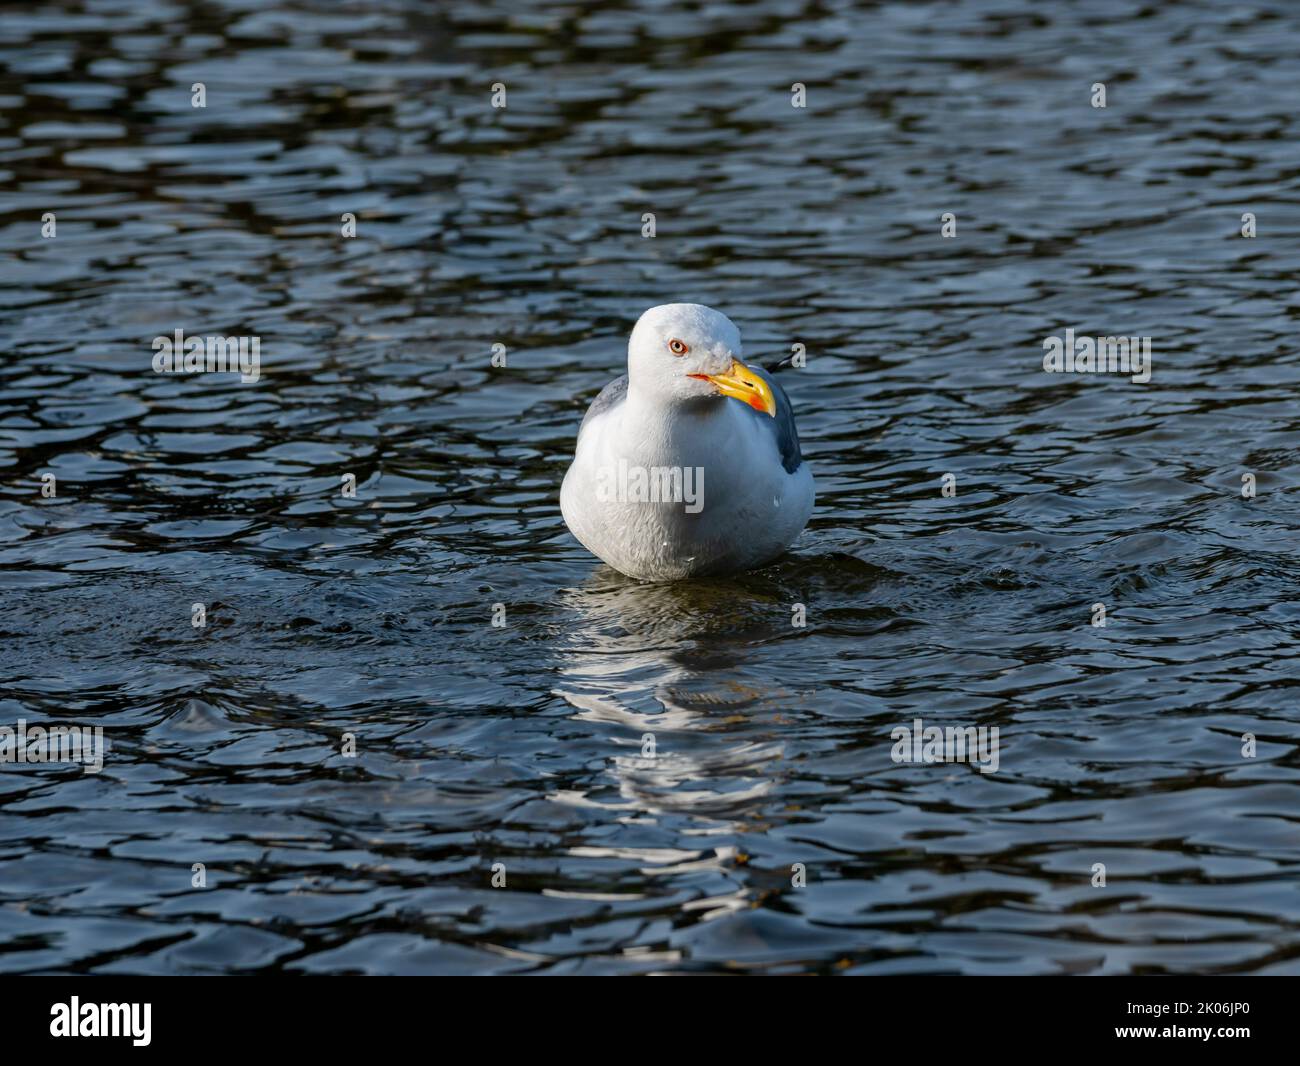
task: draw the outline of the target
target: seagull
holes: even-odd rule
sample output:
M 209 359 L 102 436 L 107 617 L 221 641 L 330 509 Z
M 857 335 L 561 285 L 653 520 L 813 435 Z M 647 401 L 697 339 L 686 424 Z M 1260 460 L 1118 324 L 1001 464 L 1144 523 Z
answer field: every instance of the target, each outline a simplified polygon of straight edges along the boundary
M 779 556 L 804 529 L 814 504 L 814 480 L 802 457 L 790 400 L 766 370 L 743 363 L 740 331 L 726 315 L 701 304 L 674 303 L 649 308 L 637 321 L 628 344 L 628 373 L 606 386 L 592 403 L 579 428 L 574 458 L 561 487 L 561 510 L 569 530 L 591 552 L 623 575 L 645 582 L 662 582 L 755 569 Z

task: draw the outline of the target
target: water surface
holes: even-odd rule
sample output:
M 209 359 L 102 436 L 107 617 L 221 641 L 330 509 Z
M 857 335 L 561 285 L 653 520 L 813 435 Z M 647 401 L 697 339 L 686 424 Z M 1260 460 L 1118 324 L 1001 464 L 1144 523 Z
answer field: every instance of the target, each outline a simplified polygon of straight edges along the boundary
M 1291 4 L 768 1 L 753 4 L 57 0 L 0 19 L 0 466 L 0 722 L 99 724 L 112 747 L 99 775 L 65 765 L 0 767 L 0 970 L 28 973 L 1300 973 L 1300 579 L 1296 322 L 1300 315 L 1300 15 Z M 630 325 L 645 307 L 678 299 L 712 304 L 741 326 L 749 359 L 772 364 L 801 342 L 809 365 L 782 373 L 819 486 L 818 510 L 793 552 L 761 573 L 676 586 L 640 586 L 602 567 L 566 533 L 557 496 L 584 406 L 622 367 Z M 262 380 L 153 374 L 151 339 L 175 331 L 261 337 Z M 1043 373 L 1042 341 L 1065 330 L 1152 337 L 1153 379 Z M 892 762 L 890 730 L 915 720 L 1000 729 L 999 770 Z

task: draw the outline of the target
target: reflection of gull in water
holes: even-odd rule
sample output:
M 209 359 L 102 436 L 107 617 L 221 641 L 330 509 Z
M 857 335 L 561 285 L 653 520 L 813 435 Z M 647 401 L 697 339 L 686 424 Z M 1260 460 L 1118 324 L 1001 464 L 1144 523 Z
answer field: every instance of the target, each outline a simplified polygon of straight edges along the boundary
M 577 720 L 623 727 L 610 740 L 629 752 L 609 759 L 609 773 L 617 782 L 621 802 L 596 800 L 585 791 L 556 792 L 550 797 L 556 802 L 625 812 L 622 822 L 641 821 L 685 815 L 698 820 L 698 826 L 680 830 L 681 837 L 708 836 L 742 830 L 737 818 L 769 796 L 776 787 L 774 768 L 785 752 L 783 743 L 747 741 L 729 745 L 723 738 L 733 736 L 716 728 L 715 719 L 662 695 L 662 714 L 640 714 L 610 699 L 559 690 L 558 694 L 578 709 Z M 743 859 L 735 845 L 703 842 L 700 849 L 581 845 L 571 850 L 574 857 L 631 859 L 641 863 L 640 872 L 647 877 L 672 877 L 681 874 L 731 870 Z M 748 908 L 752 899 L 745 885 L 737 885 L 736 890 L 683 902 L 682 910 L 699 911 L 703 921 Z M 646 757 L 643 737 L 654 736 L 654 757 Z
M 671 675 L 659 680 L 669 684 L 674 677 L 699 678 L 699 664 L 690 660 L 708 657 L 710 671 L 733 668 L 749 657 L 754 643 L 789 636 L 790 604 L 799 594 L 778 584 L 738 584 L 722 580 L 660 585 L 635 583 L 609 570 L 597 570 L 582 587 L 564 590 L 560 604 L 575 616 L 565 630 L 563 648 L 569 667 L 565 674 L 606 676 L 611 672 L 655 668 Z
M 782 757 L 785 746 L 779 742 L 748 741 L 737 744 L 720 743 L 720 737 L 732 735 L 709 730 L 698 712 L 665 700 L 663 714 L 638 714 L 606 699 L 562 691 L 557 693 L 580 710 L 577 720 L 611 722 L 627 727 L 622 736 L 611 737 L 613 743 L 629 750 L 629 754 L 611 756 L 611 772 L 618 778 L 621 796 L 647 814 L 674 812 L 723 817 L 733 816 L 749 804 L 768 795 L 776 784 L 768 774 L 768 764 Z
M 745 815 L 770 805 L 786 745 L 768 732 L 777 711 L 787 711 L 791 695 L 778 685 L 764 686 L 765 663 L 756 646 L 790 634 L 783 625 L 791 593 L 778 585 L 699 581 L 680 585 L 639 585 L 608 571 L 597 571 L 580 587 L 563 591 L 560 603 L 573 617 L 564 630 L 557 692 L 574 710 L 572 721 L 604 769 L 588 788 L 551 792 L 552 801 L 576 807 L 600 807 L 628 826 L 662 826 L 629 838 L 586 841 L 572 850 L 575 858 L 635 860 L 646 877 L 667 879 L 680 892 L 678 875 L 717 872 L 723 879 L 690 882 L 735 886 L 680 903 L 703 920 L 749 908 L 753 898 L 744 879 L 734 877 L 737 865 L 746 861 L 734 843 L 717 838 L 755 828 Z M 654 736 L 654 759 L 647 757 L 646 734 Z
M 784 743 L 767 736 L 768 717 L 787 693 L 764 691 L 745 679 L 753 643 L 777 634 L 773 620 L 782 614 L 729 584 L 639 585 L 621 578 L 596 576 L 586 587 L 566 591 L 565 603 L 580 615 L 567 634 L 563 671 L 565 683 L 556 693 L 576 709 L 575 720 L 603 729 L 611 747 L 607 771 L 616 780 L 621 800 L 630 815 L 689 814 L 708 819 L 735 819 L 775 789 L 774 765 L 784 754 Z M 561 802 L 598 803 L 585 793 L 556 795 Z M 724 831 L 725 822 L 706 831 Z

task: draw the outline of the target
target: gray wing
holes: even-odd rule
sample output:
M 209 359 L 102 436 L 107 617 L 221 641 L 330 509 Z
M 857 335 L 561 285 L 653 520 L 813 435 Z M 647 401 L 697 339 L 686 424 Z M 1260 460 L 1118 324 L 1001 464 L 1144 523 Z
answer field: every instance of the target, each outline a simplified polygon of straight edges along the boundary
M 757 365 L 750 364 L 749 369 L 761 376 L 771 388 L 776 401 L 776 415 L 770 419 L 760 413 L 756 413 L 764 422 L 770 425 L 776 438 L 784 469 L 789 473 L 794 473 L 803 463 L 797 429 L 791 404 L 781 385 L 775 381 L 771 372 Z
M 587 423 L 596 415 L 604 413 L 622 404 L 626 396 L 628 388 L 628 376 L 624 374 L 607 385 L 594 399 L 585 415 L 579 430 L 579 436 Z

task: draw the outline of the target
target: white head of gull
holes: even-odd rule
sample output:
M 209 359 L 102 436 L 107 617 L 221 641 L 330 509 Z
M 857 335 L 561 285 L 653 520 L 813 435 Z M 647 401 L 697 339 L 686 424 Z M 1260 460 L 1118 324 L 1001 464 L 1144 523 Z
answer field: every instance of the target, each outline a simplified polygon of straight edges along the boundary
M 785 392 L 766 371 L 743 363 L 740 331 L 724 314 L 700 304 L 666 304 L 646 310 L 633 329 L 628 348 L 628 374 L 607 385 L 590 406 L 579 431 L 575 456 L 561 487 L 561 508 L 569 529 L 586 548 L 619 572 L 642 581 L 668 581 L 756 568 L 778 557 L 803 530 L 813 507 L 814 480 L 801 455 L 792 409 Z

